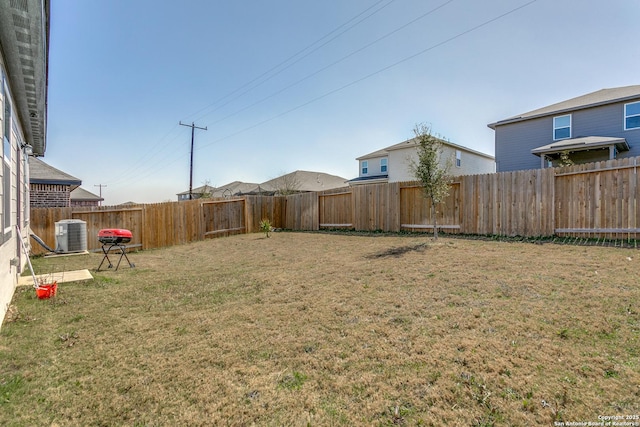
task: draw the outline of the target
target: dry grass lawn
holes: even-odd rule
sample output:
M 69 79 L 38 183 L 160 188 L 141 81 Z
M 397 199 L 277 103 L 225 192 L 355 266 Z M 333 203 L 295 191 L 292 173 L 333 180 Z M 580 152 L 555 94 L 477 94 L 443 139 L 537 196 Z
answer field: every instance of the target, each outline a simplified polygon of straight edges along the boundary
M 130 269 L 124 261 L 119 270 L 94 273 L 95 281 L 61 284 L 55 300 L 37 300 L 33 288 L 19 288 L 0 333 L 0 424 L 12 426 L 57 425 L 144 426 L 173 425 L 347 426 L 354 425 L 515 426 L 554 425 L 554 421 L 597 422 L 601 416 L 640 416 L 640 251 L 631 249 L 493 242 L 419 236 L 351 235 L 276 233 L 267 239 L 261 234 L 242 235 L 129 255 L 136 268 Z M 93 255 L 35 260 L 36 273 L 98 267 L 102 255 Z

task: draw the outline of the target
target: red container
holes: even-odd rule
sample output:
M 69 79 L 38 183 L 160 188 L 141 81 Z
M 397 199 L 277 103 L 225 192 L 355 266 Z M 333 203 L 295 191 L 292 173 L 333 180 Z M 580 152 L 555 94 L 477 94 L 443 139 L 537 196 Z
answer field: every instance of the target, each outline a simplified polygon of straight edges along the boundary
M 98 235 L 98 239 L 102 244 L 115 243 L 117 244 L 122 243 L 126 243 L 130 242 L 132 238 L 132 234 L 130 230 L 122 229 L 100 229 Z
M 57 287 L 57 282 L 53 282 L 55 283 L 49 284 L 39 285 L 36 289 L 36 294 L 39 299 L 47 299 L 55 296 L 56 295 Z

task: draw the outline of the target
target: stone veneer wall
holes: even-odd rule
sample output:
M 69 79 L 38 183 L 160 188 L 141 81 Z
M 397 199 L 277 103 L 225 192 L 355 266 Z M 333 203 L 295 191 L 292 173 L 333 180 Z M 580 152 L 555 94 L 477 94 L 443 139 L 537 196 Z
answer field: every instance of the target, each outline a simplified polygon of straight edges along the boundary
M 66 185 L 50 184 L 30 184 L 30 206 L 35 208 L 50 207 L 70 207 L 70 186 Z

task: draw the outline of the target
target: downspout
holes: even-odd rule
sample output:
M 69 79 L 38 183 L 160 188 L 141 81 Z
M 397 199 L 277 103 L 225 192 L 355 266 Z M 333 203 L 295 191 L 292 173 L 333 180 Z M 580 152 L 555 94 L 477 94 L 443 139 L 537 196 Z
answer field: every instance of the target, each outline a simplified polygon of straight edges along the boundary
M 23 181 L 22 172 L 22 167 L 21 163 L 24 157 L 22 149 L 16 149 L 16 188 L 16 222 L 17 230 L 18 234 L 22 228 L 22 214 L 21 210 L 22 194 L 22 188 L 21 181 Z M 23 236 L 19 235 L 16 240 L 16 251 L 18 263 L 17 268 L 18 272 L 20 272 L 22 264 L 22 253 L 20 240 Z

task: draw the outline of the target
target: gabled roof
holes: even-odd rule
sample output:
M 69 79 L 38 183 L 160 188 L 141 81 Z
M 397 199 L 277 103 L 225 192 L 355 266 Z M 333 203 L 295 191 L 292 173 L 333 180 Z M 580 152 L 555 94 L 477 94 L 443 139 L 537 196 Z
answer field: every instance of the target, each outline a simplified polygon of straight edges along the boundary
M 211 193 L 217 189 L 214 187 L 206 184 L 200 187 L 192 188 L 192 194 L 196 194 Z M 189 194 L 189 190 L 187 190 L 180 193 L 177 193 L 177 195 L 187 195 Z
M 387 156 L 389 152 L 409 148 L 413 148 L 418 146 L 417 138 L 413 138 L 404 141 L 359 157 L 355 160 L 364 160 L 383 157 Z M 487 158 L 491 160 L 495 160 L 495 157 L 451 142 L 440 139 L 443 144 L 452 147 L 452 148 L 462 150 L 480 156 Z
M 33 184 L 49 184 L 68 185 L 72 187 L 72 190 L 78 187 L 82 184 L 81 180 L 57 169 L 49 165 L 38 158 L 29 155 L 29 167 L 30 177 L 29 182 Z
M 80 187 L 76 187 L 70 194 L 71 201 L 104 201 L 104 198 L 103 198 Z
M 304 171 L 298 170 L 265 182 L 255 187 L 252 191 L 246 193 L 255 193 L 274 192 L 280 190 L 281 183 L 285 183 L 290 186 L 295 187 L 290 189 L 300 192 L 323 191 L 347 186 L 347 179 L 341 177 L 320 172 Z
M 387 149 L 380 149 L 378 150 L 364 155 L 360 157 L 356 158 L 356 160 L 366 160 L 374 158 L 387 157 L 388 153 Z
M 247 183 L 239 181 L 235 181 L 216 188 L 213 194 L 213 197 L 218 197 L 233 196 L 246 193 L 250 191 L 255 188 L 259 184 L 253 183 Z
M 214 187 L 209 185 L 205 185 L 192 189 L 192 194 L 202 194 L 206 193 L 210 194 L 210 197 L 220 197 L 231 196 L 245 193 L 250 191 L 257 187 L 258 183 L 247 183 L 239 181 L 234 181 L 219 187 Z M 189 190 L 177 194 L 178 196 L 185 195 L 189 195 Z
M 590 108 L 603 105 L 628 101 L 636 99 L 640 99 L 640 85 L 627 86 L 615 88 L 603 89 L 564 101 L 514 116 L 488 125 L 493 130 L 496 126 L 518 122 L 551 115 L 556 115 L 582 109 Z

